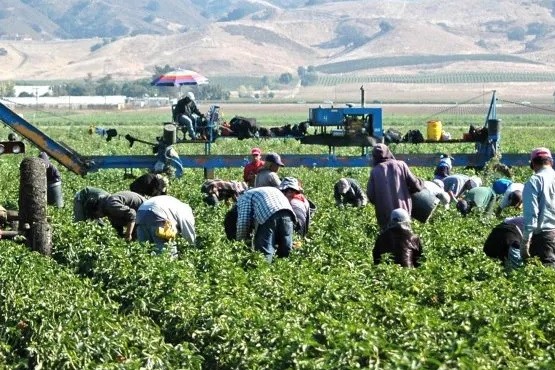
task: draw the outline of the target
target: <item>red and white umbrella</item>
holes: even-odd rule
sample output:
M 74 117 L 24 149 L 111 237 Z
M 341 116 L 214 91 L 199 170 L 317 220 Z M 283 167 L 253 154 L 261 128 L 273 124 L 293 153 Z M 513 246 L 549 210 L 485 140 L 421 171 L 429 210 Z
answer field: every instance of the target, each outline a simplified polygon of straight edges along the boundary
M 194 71 L 182 69 L 178 69 L 161 75 L 155 78 L 151 83 L 151 85 L 156 86 L 172 86 L 195 85 L 208 84 L 209 80 L 204 76 Z

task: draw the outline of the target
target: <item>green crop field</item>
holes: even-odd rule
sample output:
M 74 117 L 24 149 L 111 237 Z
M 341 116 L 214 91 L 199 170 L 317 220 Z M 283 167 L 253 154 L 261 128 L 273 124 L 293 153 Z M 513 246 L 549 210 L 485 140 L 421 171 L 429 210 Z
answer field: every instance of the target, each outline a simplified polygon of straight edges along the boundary
M 181 179 L 171 178 L 169 193 L 191 205 L 196 218 L 197 245 L 191 246 L 178 239 L 179 259 L 173 262 L 168 256 L 152 256 L 150 247 L 119 239 L 109 225 L 71 221 L 73 193 L 89 185 L 113 192 L 127 189 L 131 180 L 123 178 L 124 170 L 104 170 L 80 178 L 58 165 L 63 175 L 64 208 L 48 208 L 53 231 L 53 257 L 44 257 L 12 241 L 0 240 L 0 369 L 334 369 L 379 368 L 389 369 L 440 368 L 498 369 L 503 368 L 555 368 L 555 273 L 533 260 L 520 270 L 508 271 L 484 255 L 482 248 L 486 235 L 501 219 L 473 214 L 463 219 L 455 209 L 438 209 L 428 224 L 414 223 L 414 229 L 423 238 L 424 258 L 419 269 L 404 269 L 392 264 L 373 265 L 371 252 L 378 230 L 373 207 L 339 209 L 334 206 L 333 183 L 342 176 L 356 177 L 365 186 L 371 168 L 283 168 L 278 175 L 298 177 L 317 210 L 308 237 L 289 259 L 279 259 L 270 265 L 243 243 L 226 240 L 223 227 L 226 205 L 211 209 L 201 201 L 202 170 L 186 169 Z M 167 112 L 131 112 L 63 113 L 25 112 L 25 116 L 54 138 L 83 154 L 150 154 L 149 146 L 137 143 L 131 148 L 123 137 L 127 132 L 149 141 L 161 133 L 161 123 L 167 120 Z M 551 115 L 503 115 L 502 151 L 527 154 L 533 147 L 543 145 L 555 149 Z M 281 153 L 327 153 L 327 147 L 304 146 L 291 139 L 246 140 L 218 139 L 211 149 L 214 154 L 247 154 L 252 145 Z M 12 209 L 18 207 L 18 168 L 22 155 L 1 156 L 0 204 Z M 393 153 L 446 152 L 456 153 L 473 152 L 472 144 L 435 145 L 393 144 Z M 425 130 L 426 115 L 392 115 L 386 118 L 385 128 Z M 468 130 L 468 123 L 483 124 L 483 116 L 443 116 L 444 128 L 457 137 Z M 302 113 L 264 112 L 243 108 L 265 124 L 306 119 Z M 86 132 L 91 124 L 117 128 L 120 136 L 109 142 Z M 216 169 L 217 178 L 240 180 L 242 168 Z M 179 154 L 203 154 L 202 144 L 178 144 Z M 529 168 L 515 168 L 514 180 L 524 182 L 530 175 Z M 413 168 L 416 175 L 430 180 L 433 168 Z M 337 154 L 359 154 L 358 148 L 342 148 Z M 37 156 L 38 150 L 29 144 L 25 156 Z M 481 173 L 487 185 L 492 183 L 494 173 Z M 0 127 L 0 137 L 6 138 L 9 130 Z M 457 166 L 456 172 L 473 173 Z

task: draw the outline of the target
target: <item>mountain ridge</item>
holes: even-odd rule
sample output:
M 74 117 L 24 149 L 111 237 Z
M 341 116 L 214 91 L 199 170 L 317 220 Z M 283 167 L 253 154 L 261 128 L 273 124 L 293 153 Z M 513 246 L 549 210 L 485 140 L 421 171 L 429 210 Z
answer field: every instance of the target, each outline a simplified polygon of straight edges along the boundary
M 313 66 L 321 73 L 333 63 L 344 63 L 347 67 L 338 73 L 376 74 L 393 72 L 397 74 L 454 71 L 555 71 L 555 34 L 554 1 L 469 0 L 464 3 L 449 1 L 439 3 L 433 0 L 409 1 L 296 1 L 276 0 L 258 1 L 140 0 L 131 7 L 124 0 L 104 1 L 67 0 L 63 3 L 34 0 L 19 1 L 7 0 L 7 6 L 0 13 L 0 70 L 4 79 L 17 80 L 77 79 L 88 77 L 98 78 L 108 75 L 122 80 L 152 77 L 156 66 L 182 67 L 196 70 L 208 76 L 241 75 L 263 76 L 297 72 L 299 66 Z M 369 68 L 359 67 L 367 58 L 391 58 L 392 64 Z M 403 58 L 413 58 L 421 63 L 399 64 Z M 498 60 L 480 59 L 480 55 L 499 55 Z M 69 31 L 81 25 L 85 27 L 75 34 Z M 424 62 L 429 55 L 439 57 L 431 62 Z M 88 37 L 75 38 L 82 33 Z

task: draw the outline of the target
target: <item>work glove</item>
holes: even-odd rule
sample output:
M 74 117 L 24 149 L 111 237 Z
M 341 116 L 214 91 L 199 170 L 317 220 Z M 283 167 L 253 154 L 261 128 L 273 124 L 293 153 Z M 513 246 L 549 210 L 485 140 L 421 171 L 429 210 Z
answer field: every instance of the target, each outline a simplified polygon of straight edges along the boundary
M 521 257 L 523 260 L 530 258 L 529 247 L 530 249 L 530 240 L 523 240 L 523 242 L 520 247 L 520 251 Z

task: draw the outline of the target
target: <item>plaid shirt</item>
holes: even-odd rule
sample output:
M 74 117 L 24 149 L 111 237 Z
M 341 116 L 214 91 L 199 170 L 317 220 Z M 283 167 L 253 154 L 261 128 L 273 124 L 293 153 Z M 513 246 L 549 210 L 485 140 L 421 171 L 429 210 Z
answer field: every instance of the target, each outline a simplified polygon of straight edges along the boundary
M 215 194 L 219 200 L 223 200 L 229 198 L 234 198 L 241 194 L 248 189 L 248 185 L 244 182 L 233 181 L 215 180 L 210 179 L 204 182 L 201 187 L 201 192 L 208 194 Z
M 288 210 L 291 212 L 294 222 L 296 222 L 295 216 L 289 201 L 279 189 L 272 187 L 261 187 L 248 190 L 239 197 L 237 203 L 238 214 L 237 225 L 237 240 L 242 240 L 246 239 L 253 225 L 260 225 L 264 223 L 275 213 L 281 210 Z

